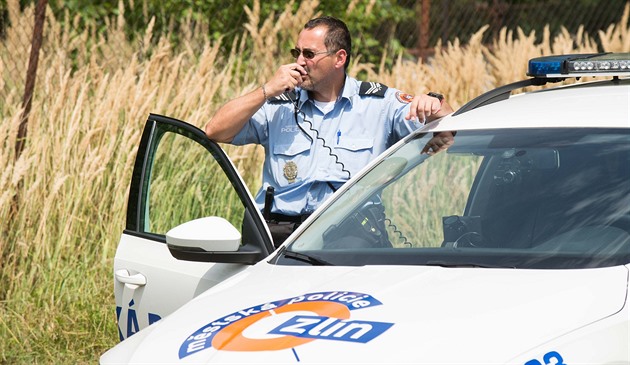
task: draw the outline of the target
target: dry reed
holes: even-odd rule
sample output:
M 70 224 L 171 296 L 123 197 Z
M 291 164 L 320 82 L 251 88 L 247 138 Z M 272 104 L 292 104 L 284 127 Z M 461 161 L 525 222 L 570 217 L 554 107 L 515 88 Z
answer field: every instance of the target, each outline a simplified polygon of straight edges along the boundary
M 151 21 L 139 43 L 128 42 L 124 35 L 125 24 L 122 15 L 107 24 L 105 32 L 97 37 L 91 27 L 79 33 L 57 21 L 48 10 L 36 92 L 29 121 L 28 138 L 22 155 L 15 161 L 14 144 L 21 112 L 21 86 L 15 83 L 25 72 L 25 63 L 11 69 L 0 63 L 0 97 L 4 101 L 0 108 L 0 166 L 0 225 L 0 362 L 55 362 L 61 357 L 69 363 L 92 361 L 98 354 L 117 341 L 111 284 L 111 267 L 117 241 L 124 225 L 128 185 L 143 124 L 149 113 L 164 114 L 188 121 L 201 128 L 222 102 L 256 88 L 272 74 L 279 63 L 289 59 L 284 52 L 305 21 L 317 14 L 318 1 L 301 1 L 299 10 L 293 14 L 289 3 L 282 14 L 261 20 L 258 1 L 246 10 L 249 19 L 242 37 L 233 43 L 229 54 L 221 55 L 218 44 L 205 37 L 208 32 L 191 27 L 183 35 L 183 45 L 176 50 L 167 38 L 153 35 Z M 392 70 L 361 62 L 361 55 L 355 57 L 349 71 L 352 76 L 364 71 L 371 81 L 379 81 L 409 92 L 443 91 L 454 107 L 497 85 L 523 78 L 525 61 L 530 57 L 553 53 L 594 50 L 593 40 L 581 30 L 576 36 L 565 32 L 552 36 L 546 29 L 542 43 L 536 44 L 533 34 L 503 30 L 490 47 L 481 43 L 482 28 L 465 44 L 456 41 L 437 45 L 431 62 L 409 61 L 398 55 Z M 7 10 L 12 23 L 0 45 L 0 55 L 27 60 L 31 36 L 20 30 L 29 29 L 34 10 L 32 6 L 20 10 L 18 0 L 9 0 Z M 225 146 L 253 192 L 259 184 L 262 153 L 260 148 L 249 146 L 239 148 Z M 597 35 L 607 51 L 630 52 L 630 32 L 627 7 L 619 21 Z M 15 213 L 11 214 L 11 203 L 17 194 L 20 198 Z M 66 14 L 65 25 L 79 22 Z M 252 49 L 246 49 L 247 40 L 251 41 Z

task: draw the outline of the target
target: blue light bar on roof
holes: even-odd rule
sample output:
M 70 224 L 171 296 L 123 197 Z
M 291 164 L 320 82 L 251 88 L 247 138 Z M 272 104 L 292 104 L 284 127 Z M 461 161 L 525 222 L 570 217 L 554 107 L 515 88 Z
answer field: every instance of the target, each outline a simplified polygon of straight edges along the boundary
M 531 59 L 529 63 L 527 75 L 529 76 L 545 78 L 554 77 L 570 77 L 593 76 L 630 76 L 630 53 L 598 53 L 596 54 L 579 54 L 550 56 Z

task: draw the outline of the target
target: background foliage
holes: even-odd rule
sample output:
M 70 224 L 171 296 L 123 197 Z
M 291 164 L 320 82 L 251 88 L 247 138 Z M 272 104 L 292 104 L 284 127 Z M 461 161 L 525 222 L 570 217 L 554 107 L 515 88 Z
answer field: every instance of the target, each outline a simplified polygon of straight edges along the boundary
M 238 22 L 213 26 L 191 15 L 183 8 L 161 13 L 163 28 L 149 16 L 149 5 L 158 7 L 158 1 L 127 1 L 118 3 L 52 0 L 47 12 L 36 87 L 25 148 L 19 158 L 15 152 L 17 131 L 22 117 L 22 87 L 29 56 L 34 7 L 30 1 L 3 0 L 0 40 L 0 190 L 0 363 L 94 363 L 104 350 L 118 343 L 112 288 L 112 264 L 116 246 L 124 225 L 128 187 L 140 134 L 148 113 L 166 114 L 202 127 L 217 108 L 228 100 L 256 88 L 272 74 L 280 63 L 291 60 L 286 51 L 305 22 L 328 6 L 339 6 L 332 3 L 312 1 L 291 2 L 274 10 L 268 2 L 248 1 L 245 6 L 224 6 L 226 14 L 241 14 Z M 615 19 L 592 30 L 577 26 L 575 31 L 543 25 L 530 32 L 512 25 L 494 31 L 490 23 L 458 37 L 435 40 L 428 58 L 414 58 L 413 52 L 395 53 L 379 38 L 393 23 L 380 18 L 396 19 L 398 12 L 386 7 L 386 1 L 349 1 L 343 12 L 355 5 L 359 10 L 350 26 L 363 37 L 377 41 L 380 52 L 359 46 L 348 72 L 411 92 L 442 91 L 455 108 L 490 88 L 524 78 L 527 59 L 541 55 L 603 51 L 630 52 L 629 5 L 617 13 Z M 225 147 L 252 191 L 258 189 L 262 151 L 250 146 L 239 148 Z M 476 1 L 467 14 L 485 15 L 479 4 L 488 4 L 487 12 L 504 3 L 545 7 L 544 2 L 522 1 Z M 218 2 L 187 2 L 193 8 Z M 128 9 L 142 9 L 147 12 L 131 16 Z M 608 1 L 607 7 L 616 7 L 619 1 Z M 432 0 L 432 13 L 441 1 Z M 377 29 L 368 35 L 360 29 Z M 165 0 L 164 5 L 184 3 Z M 377 5 L 390 15 L 379 14 Z
M 458 39 L 462 42 L 468 42 L 472 34 L 487 25 L 481 41 L 487 44 L 497 37 L 502 28 L 514 31 L 519 28 L 526 34 L 534 31 L 537 43 L 544 38 L 543 30 L 546 25 L 552 35 L 564 31 L 574 34 L 582 31 L 592 35 L 618 20 L 627 0 L 611 0 L 604 2 L 597 0 L 460 0 L 352 0 L 345 1 L 317 0 L 293 1 L 266 1 L 260 3 L 259 19 L 279 19 L 280 15 L 289 11 L 300 18 L 300 6 L 307 4 L 321 14 L 335 15 L 346 21 L 353 35 L 355 55 L 360 54 L 364 62 L 379 64 L 382 60 L 389 68 L 393 64 L 391 58 L 382 59 L 383 52 L 393 55 L 403 51 L 407 57 L 430 56 L 434 45 L 439 41 L 443 44 Z M 185 43 L 184 35 L 191 32 L 214 41 L 222 40 L 221 52 L 230 52 L 232 44 L 241 38 L 244 24 L 248 21 L 248 15 L 244 8 L 252 6 L 252 0 L 234 0 L 226 7 L 224 1 L 213 0 L 49 0 L 50 11 L 62 25 L 80 33 L 87 29 L 106 38 L 108 26 L 119 16 L 125 23 L 126 41 L 145 42 L 142 36 L 150 23 L 154 37 L 149 42 L 156 42 L 159 36 L 168 36 L 173 48 Z M 10 24 L 7 0 L 0 0 L 0 35 Z M 20 70 L 21 61 L 17 59 L 5 59 L 7 66 Z M 287 49 L 293 47 L 294 37 L 285 37 L 283 46 Z M 31 6 L 38 0 L 19 0 L 20 8 Z M 252 39 L 246 39 L 247 46 L 251 46 Z M 31 44 L 26 38 L 24 46 Z M 593 42 L 600 43 L 596 37 Z

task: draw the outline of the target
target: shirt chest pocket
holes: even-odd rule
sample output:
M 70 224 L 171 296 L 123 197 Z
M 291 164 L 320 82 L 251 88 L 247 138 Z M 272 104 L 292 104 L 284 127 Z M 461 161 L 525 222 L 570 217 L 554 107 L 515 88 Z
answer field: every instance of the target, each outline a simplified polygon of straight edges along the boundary
M 350 171 L 353 176 L 356 173 L 369 163 L 373 159 L 374 143 L 373 138 L 353 138 L 347 137 L 345 138 L 342 136 L 335 147 L 335 153 L 338 155 L 339 161 L 343 163 L 345 168 Z
M 339 149 L 346 150 L 350 152 L 356 152 L 364 150 L 372 150 L 374 145 L 373 138 L 340 138 L 337 144 L 336 148 Z
M 286 186 L 300 181 L 304 179 L 308 173 L 307 166 L 311 165 L 308 160 L 310 155 L 311 143 L 295 142 L 291 144 L 277 144 L 273 146 L 271 160 L 271 165 L 276 183 L 280 186 Z
M 273 150 L 273 154 L 280 158 L 289 158 L 294 157 L 310 149 L 311 145 L 310 143 L 297 142 L 299 143 L 285 144 L 278 144 L 274 145 Z

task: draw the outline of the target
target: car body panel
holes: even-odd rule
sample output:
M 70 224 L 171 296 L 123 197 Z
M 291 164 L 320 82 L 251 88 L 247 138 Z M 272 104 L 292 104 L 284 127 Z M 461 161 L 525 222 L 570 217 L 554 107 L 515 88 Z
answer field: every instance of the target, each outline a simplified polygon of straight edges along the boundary
M 169 314 L 194 297 L 229 277 L 248 267 L 242 264 L 191 262 L 177 260 L 170 254 L 165 244 L 123 233 L 118 246 L 114 266 L 114 273 L 124 270 L 133 275 L 142 275 L 145 279 L 147 284 L 142 286 L 127 285 L 116 278 L 114 289 L 117 305 L 116 311 L 121 340 L 132 335 Z
M 494 103 L 466 112 L 464 118 L 448 116 L 435 123 L 430 123 L 417 133 L 437 130 L 461 130 L 485 128 L 491 129 L 505 127 L 508 119 L 510 128 L 591 127 L 628 127 L 630 119 L 630 98 L 628 90 L 629 80 L 622 80 L 623 86 L 615 85 L 611 81 L 595 82 L 587 87 L 578 87 L 574 85 L 548 90 L 541 90 L 525 94 L 517 94 L 504 101 Z M 585 95 L 588 91 L 589 108 L 577 108 L 574 106 L 585 102 Z
M 263 262 L 216 286 L 185 305 L 182 309 L 156 324 L 154 328 L 135 349 L 128 359 L 136 363 L 244 363 L 248 362 L 263 363 L 294 362 L 319 363 L 323 352 L 331 362 L 381 363 L 504 363 L 517 354 L 621 312 L 627 299 L 628 269 L 624 266 L 589 270 L 534 270 L 453 268 L 400 266 L 326 267 L 307 271 L 301 266 L 275 266 Z M 367 296 L 376 303 L 353 309 L 347 321 L 358 321 L 371 324 L 374 332 L 378 323 L 392 325 L 365 343 L 355 342 L 343 336 L 333 339 L 343 328 L 326 334 L 327 326 L 317 329 L 310 327 L 310 332 L 321 334 L 305 343 L 301 343 L 302 338 L 268 333 L 277 327 L 288 326 L 292 318 L 335 317 L 324 313 L 327 305 L 344 300 L 367 300 Z M 278 303 L 275 316 L 260 317 L 247 325 L 239 325 L 256 314 L 253 309 L 269 303 Z M 233 349 L 218 351 L 211 346 L 219 335 L 231 331 Z M 211 337 L 198 336 L 213 322 L 222 328 Z M 580 363 L 586 362 L 565 352 L 564 357 Z M 263 342 L 266 350 L 255 350 L 258 341 Z M 230 323 L 229 317 L 236 315 L 243 317 Z M 238 342 L 241 334 L 251 341 Z M 311 307 L 297 307 L 301 303 L 310 303 Z

